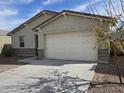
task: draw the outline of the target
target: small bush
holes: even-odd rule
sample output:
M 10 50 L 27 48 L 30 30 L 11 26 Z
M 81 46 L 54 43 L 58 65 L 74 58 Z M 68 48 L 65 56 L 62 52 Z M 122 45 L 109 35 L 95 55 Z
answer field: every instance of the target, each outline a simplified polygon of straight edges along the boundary
M 124 50 L 124 40 L 121 44 Z
M 7 57 L 13 56 L 12 55 L 12 48 L 10 44 L 5 44 L 2 50 L 1 55 Z
M 123 49 L 124 51 L 124 42 L 122 42 L 118 40 L 114 41 L 111 41 L 110 43 L 111 47 L 111 51 L 109 52 L 111 52 L 111 56 L 114 56 L 114 50 L 115 52 L 118 57 L 119 56 L 123 56 L 124 54 Z M 114 48 L 115 48 L 116 49 L 114 49 Z

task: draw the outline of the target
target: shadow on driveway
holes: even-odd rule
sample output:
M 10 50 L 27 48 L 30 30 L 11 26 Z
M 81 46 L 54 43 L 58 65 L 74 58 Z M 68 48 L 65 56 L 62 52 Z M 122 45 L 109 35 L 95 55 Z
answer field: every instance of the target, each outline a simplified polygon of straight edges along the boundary
M 0 56 L 0 65 L 23 65 L 28 64 L 23 62 L 18 62 L 19 58 L 20 59 L 22 58 L 12 57 L 6 57 Z
M 80 61 L 76 60 L 78 61 L 74 60 L 64 60 L 50 59 L 46 59 L 42 60 L 29 60 L 28 64 L 29 63 L 32 65 L 38 65 L 51 66 L 61 66 L 69 64 L 92 64 L 97 62 L 89 61 Z
M 60 71 L 56 70 L 55 69 L 52 73 L 51 72 L 52 76 L 47 78 L 31 78 L 34 79 L 38 79 L 38 82 L 30 84 L 25 85 L 18 89 L 19 90 L 20 90 L 26 93 L 85 93 L 87 90 L 88 85 L 89 87 L 90 81 L 88 80 L 82 79 L 78 77 L 74 77 L 68 76 L 69 71 L 68 73 L 68 71 L 60 73 Z

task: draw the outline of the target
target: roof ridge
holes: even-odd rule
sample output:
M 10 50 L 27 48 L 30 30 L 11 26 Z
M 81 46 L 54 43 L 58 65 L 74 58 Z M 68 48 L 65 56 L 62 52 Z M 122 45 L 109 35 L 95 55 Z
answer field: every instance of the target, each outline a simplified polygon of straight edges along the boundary
M 81 14 L 94 16 L 99 17 L 101 17 L 112 18 L 112 17 L 104 15 L 96 14 L 95 13 L 83 12 L 71 10 L 63 10 L 63 12 L 69 12 Z
M 48 12 L 58 13 L 60 13 L 55 11 L 49 10 L 42 10 L 43 13 L 43 11 Z

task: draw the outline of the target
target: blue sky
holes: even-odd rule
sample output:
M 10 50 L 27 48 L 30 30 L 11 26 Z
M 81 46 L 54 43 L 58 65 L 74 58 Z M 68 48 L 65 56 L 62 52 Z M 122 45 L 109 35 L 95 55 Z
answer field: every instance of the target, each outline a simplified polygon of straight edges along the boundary
M 39 12 L 43 10 L 48 10 L 59 11 L 67 9 L 68 10 L 72 10 L 86 12 L 92 12 L 89 9 L 91 6 L 90 7 L 88 1 L 92 2 L 91 3 L 90 5 L 91 5 L 97 8 L 101 14 L 104 14 L 105 13 L 104 8 L 105 6 L 103 4 L 103 0 L 4 0 L 0 0 L 0 29 L 2 29 L 9 30 L 9 31 L 13 29 L 25 21 L 33 16 Z M 112 0 L 114 1 L 116 0 Z

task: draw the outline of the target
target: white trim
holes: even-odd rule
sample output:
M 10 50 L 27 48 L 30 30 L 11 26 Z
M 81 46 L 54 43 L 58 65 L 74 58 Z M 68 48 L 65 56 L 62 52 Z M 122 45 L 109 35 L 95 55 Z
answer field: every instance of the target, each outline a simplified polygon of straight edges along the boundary
M 101 20 L 99 19 L 104 19 L 106 18 L 102 18 L 91 16 L 93 15 L 89 16 L 81 14 L 68 13 L 66 14 L 69 14 L 77 16 L 81 16 L 89 18 L 97 19 Z
M 48 58 L 46 56 L 46 36 L 47 34 L 42 35 L 44 36 L 44 58 Z

